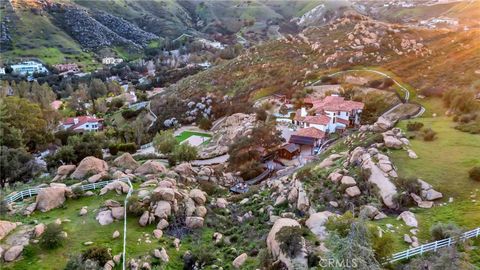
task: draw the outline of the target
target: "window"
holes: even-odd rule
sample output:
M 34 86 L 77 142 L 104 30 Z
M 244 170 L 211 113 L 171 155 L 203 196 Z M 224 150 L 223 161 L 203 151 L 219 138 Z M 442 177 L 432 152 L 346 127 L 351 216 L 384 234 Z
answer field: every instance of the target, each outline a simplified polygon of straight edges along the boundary
M 89 128 L 89 126 L 90 125 L 86 124 L 86 128 Z

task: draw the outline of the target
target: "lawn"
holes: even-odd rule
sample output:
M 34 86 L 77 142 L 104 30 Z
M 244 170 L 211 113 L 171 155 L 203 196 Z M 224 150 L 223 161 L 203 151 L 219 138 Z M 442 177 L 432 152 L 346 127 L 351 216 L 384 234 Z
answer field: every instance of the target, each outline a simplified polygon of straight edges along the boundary
M 184 131 L 177 136 L 176 137 L 177 142 L 180 143 L 186 140 L 190 137 L 195 135 L 198 136 L 209 138 L 211 138 L 211 135 L 205 133 L 189 131 Z M 208 141 L 204 142 L 205 143 L 209 142 Z
M 412 148 L 420 158 L 415 160 L 409 158 L 404 150 L 392 151 L 390 156 L 397 167 L 400 176 L 413 176 L 424 180 L 433 185 L 435 189 L 443 193 L 444 197 L 442 201 L 445 205 L 438 205 L 431 209 L 420 209 L 414 210 L 419 221 L 420 233 L 420 238 L 427 240 L 430 226 L 438 222 L 453 222 L 467 230 L 475 228 L 480 224 L 480 203 L 477 199 L 480 195 L 480 183 L 469 179 L 468 172 L 473 166 L 480 166 L 480 136 L 461 132 L 453 128 L 454 124 L 450 118 L 443 116 L 432 118 L 421 118 L 416 120 L 431 128 L 438 133 L 437 139 L 431 142 L 425 142 L 421 138 L 409 140 Z M 402 121 L 398 126 L 405 130 L 407 121 Z M 453 197 L 453 203 L 448 203 L 449 197 Z M 431 104 L 427 104 L 427 112 Z M 471 198 L 472 194 L 477 198 Z

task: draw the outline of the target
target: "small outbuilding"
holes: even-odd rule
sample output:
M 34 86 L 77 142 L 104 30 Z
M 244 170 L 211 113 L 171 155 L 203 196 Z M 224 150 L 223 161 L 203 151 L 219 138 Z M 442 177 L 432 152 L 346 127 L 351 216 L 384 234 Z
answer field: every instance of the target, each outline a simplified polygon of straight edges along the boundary
M 278 151 L 278 156 L 281 158 L 291 160 L 296 156 L 300 154 L 301 150 L 299 145 L 292 143 L 288 143 L 281 147 Z

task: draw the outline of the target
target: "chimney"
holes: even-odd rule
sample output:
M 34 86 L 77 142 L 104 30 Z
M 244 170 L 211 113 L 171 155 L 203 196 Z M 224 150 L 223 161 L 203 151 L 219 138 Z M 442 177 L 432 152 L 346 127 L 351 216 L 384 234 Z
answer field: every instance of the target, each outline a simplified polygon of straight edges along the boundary
M 79 119 L 75 117 L 73 120 L 75 125 L 78 124 L 79 120 Z

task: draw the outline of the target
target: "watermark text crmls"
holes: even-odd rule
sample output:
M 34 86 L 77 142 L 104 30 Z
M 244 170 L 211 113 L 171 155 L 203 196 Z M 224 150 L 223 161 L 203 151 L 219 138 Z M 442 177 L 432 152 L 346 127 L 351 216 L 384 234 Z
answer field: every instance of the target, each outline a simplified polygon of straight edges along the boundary
M 320 259 L 319 267 L 320 265 L 322 268 L 327 267 L 334 267 L 353 268 L 357 268 L 358 266 L 358 264 L 357 259 L 345 260 L 340 260 L 331 258 L 329 259 Z

